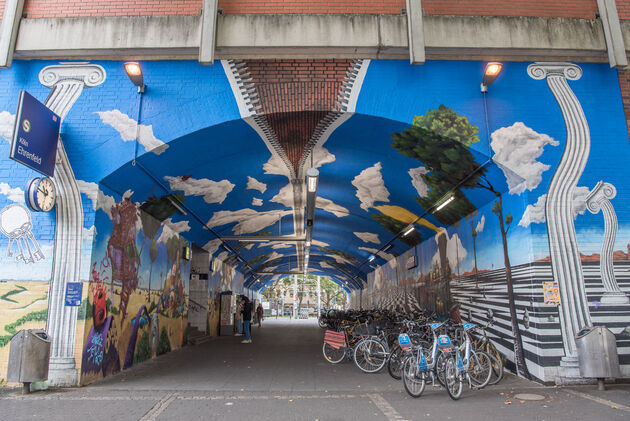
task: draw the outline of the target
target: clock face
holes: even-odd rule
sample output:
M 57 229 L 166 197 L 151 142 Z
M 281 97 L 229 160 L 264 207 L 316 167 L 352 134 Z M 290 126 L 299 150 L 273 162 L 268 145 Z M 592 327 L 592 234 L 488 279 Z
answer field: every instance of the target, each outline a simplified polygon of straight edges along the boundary
M 55 204 L 56 198 L 56 192 L 55 187 L 53 181 L 49 178 L 46 177 L 41 179 L 37 186 L 37 190 L 35 194 L 36 204 L 42 211 L 47 212 L 52 210 Z

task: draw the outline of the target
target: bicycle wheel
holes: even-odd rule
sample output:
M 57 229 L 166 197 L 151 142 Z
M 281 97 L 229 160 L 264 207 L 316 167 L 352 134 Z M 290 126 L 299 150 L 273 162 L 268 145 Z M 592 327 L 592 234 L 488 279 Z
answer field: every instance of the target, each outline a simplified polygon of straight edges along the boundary
M 467 371 L 469 378 L 470 376 L 471 383 L 474 387 L 480 389 L 486 386 L 489 382 L 492 374 L 491 359 L 487 353 L 483 351 L 474 351 L 470 356 Z
M 417 398 L 421 396 L 425 388 L 426 382 L 427 372 L 418 370 L 417 357 L 413 356 L 407 356 L 404 360 L 401 374 L 402 374 L 403 383 L 405 391 L 412 397 Z
M 382 343 L 374 339 L 366 338 L 358 342 L 354 350 L 354 362 L 361 370 L 367 373 L 375 373 L 381 370 L 385 365 L 388 354 Z
M 442 352 L 438 353 L 436 364 L 434 369 L 435 373 L 435 377 L 436 377 L 441 386 L 446 387 L 445 376 L 446 360 L 449 355 L 450 354 Z
M 463 388 L 463 378 L 462 373 L 458 372 L 457 367 L 457 361 L 455 356 L 451 355 L 446 359 L 445 364 L 445 376 L 446 390 L 450 397 L 454 400 L 458 400 L 462 394 Z
M 323 354 L 326 360 L 331 363 L 334 364 L 340 363 L 343 359 L 345 355 L 345 351 L 343 347 L 337 349 L 333 348 L 330 344 L 324 342 L 323 347 Z
M 321 318 L 318 318 L 318 323 L 320 328 L 326 328 L 328 325 L 326 321 L 323 317 L 319 317 Z
M 495 356 L 491 353 L 488 354 L 491 360 L 491 375 L 490 380 L 488 384 L 491 385 L 497 384 L 502 378 L 504 373 L 502 361 Z
M 388 372 L 393 379 L 400 380 L 402 377 L 402 368 L 403 358 L 404 354 L 402 350 L 399 346 L 396 346 L 392 352 L 389 355 L 387 359 L 387 366 Z

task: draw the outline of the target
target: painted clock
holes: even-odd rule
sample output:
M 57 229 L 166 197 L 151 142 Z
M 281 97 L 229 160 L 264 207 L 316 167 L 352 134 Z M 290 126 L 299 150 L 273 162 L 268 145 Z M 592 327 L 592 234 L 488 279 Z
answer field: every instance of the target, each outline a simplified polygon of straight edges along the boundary
M 26 203 L 31 210 L 39 212 L 49 212 L 54 208 L 56 200 L 56 191 L 54 183 L 49 177 L 38 178 L 31 179 L 26 190 Z

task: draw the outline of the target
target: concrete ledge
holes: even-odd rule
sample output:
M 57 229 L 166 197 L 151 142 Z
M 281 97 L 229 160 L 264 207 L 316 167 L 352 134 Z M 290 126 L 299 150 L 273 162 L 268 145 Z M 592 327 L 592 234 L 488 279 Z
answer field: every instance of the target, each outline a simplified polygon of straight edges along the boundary
M 391 15 L 219 15 L 217 21 L 217 32 L 215 58 L 358 58 L 409 59 L 406 16 Z M 426 16 L 423 20 L 427 59 L 495 59 L 521 61 L 532 60 L 565 60 L 607 62 L 606 45 L 601 21 L 596 20 L 513 17 L 446 16 Z M 160 16 L 156 17 L 119 17 L 56 19 L 22 19 L 15 54 L 15 58 L 50 59 L 102 59 L 119 60 L 132 58 L 149 60 L 198 59 L 201 21 L 200 16 Z M 622 22 L 625 38 L 630 37 L 630 22 Z

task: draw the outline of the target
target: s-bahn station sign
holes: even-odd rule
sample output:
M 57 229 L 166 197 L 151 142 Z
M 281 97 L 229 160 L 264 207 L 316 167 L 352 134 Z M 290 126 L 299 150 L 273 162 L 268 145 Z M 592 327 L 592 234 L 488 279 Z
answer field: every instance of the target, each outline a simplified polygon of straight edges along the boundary
M 21 91 L 18 104 L 10 154 L 10 158 L 32 169 L 53 178 L 60 127 L 61 118 L 26 91 Z

